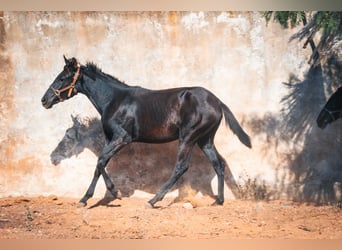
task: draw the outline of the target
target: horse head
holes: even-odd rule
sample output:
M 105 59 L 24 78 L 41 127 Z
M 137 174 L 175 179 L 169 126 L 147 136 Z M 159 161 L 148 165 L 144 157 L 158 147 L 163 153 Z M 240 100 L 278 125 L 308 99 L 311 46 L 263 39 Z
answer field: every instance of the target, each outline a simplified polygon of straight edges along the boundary
M 316 121 L 319 128 L 323 129 L 329 124 L 338 119 L 342 117 L 342 87 L 340 87 L 329 99 L 319 114 L 317 119 Z
M 43 106 L 47 109 L 52 108 L 52 106 L 56 104 L 72 97 L 77 94 L 76 84 L 80 78 L 80 65 L 75 58 L 67 59 L 64 55 L 65 65 L 61 73 L 59 73 L 57 77 L 46 91 L 44 95 L 41 100 Z
M 77 155 L 81 153 L 84 149 L 84 143 L 81 141 L 85 138 L 84 135 L 87 130 L 86 126 L 80 122 L 79 118 L 77 117 L 71 116 L 73 123 L 72 127 L 68 128 L 66 131 L 64 136 L 57 146 L 50 155 L 51 161 L 54 165 L 58 165 L 62 160 L 72 157 L 74 155 L 78 156 Z

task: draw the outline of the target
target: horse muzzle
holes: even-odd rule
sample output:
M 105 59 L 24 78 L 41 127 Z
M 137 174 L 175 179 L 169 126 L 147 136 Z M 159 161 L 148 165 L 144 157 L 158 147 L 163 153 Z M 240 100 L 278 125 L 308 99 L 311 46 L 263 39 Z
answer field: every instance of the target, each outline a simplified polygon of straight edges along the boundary
M 316 121 L 317 125 L 320 129 L 324 129 L 329 123 L 329 119 L 328 121 L 327 118 L 322 114 L 320 114 Z
M 50 102 L 45 101 L 47 100 L 42 100 L 42 106 L 47 109 L 53 108 L 52 107 L 52 103 Z
M 56 102 L 56 98 L 54 97 L 48 98 L 45 96 L 41 99 L 41 103 L 44 108 L 48 109 L 52 108 L 52 107 Z

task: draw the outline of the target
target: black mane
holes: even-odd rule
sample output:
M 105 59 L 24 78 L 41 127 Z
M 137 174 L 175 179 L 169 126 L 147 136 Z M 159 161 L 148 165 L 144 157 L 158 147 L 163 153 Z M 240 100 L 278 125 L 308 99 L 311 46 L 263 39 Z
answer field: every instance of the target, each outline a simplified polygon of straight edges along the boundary
M 125 83 L 121 81 L 117 78 L 102 71 L 95 63 L 91 62 L 87 62 L 85 66 L 86 72 L 87 70 L 87 75 L 92 78 L 95 79 L 99 77 L 101 78 L 110 79 L 115 81 L 118 83 L 122 84 L 126 86 L 126 84 Z

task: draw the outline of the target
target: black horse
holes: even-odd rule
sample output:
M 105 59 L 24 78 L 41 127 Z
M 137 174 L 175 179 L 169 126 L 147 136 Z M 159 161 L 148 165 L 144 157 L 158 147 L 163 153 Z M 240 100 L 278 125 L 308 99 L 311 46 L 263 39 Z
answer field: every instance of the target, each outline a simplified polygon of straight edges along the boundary
M 177 88 L 161 90 L 150 90 L 136 86 L 130 86 L 103 72 L 93 63 L 88 63 L 84 66 L 79 64 L 75 58 L 68 59 L 64 57 L 65 63 L 64 69 L 56 78 L 46 92 L 41 100 L 43 106 L 48 109 L 56 104 L 72 97 L 79 92 L 87 96 L 100 114 L 105 138 L 105 144 L 99 157 L 93 179 L 86 193 L 80 201 L 80 205 L 86 205 L 89 198 L 93 195 L 96 184 L 100 175 L 103 176 L 107 190 L 116 198 L 118 193 L 104 168 L 112 156 L 127 144 L 132 142 L 161 143 L 168 142 L 179 139 L 177 158 L 173 174 L 157 193 L 149 202 L 152 207 L 165 196 L 168 191 L 187 170 L 192 149 L 197 144 L 212 164 L 218 177 L 218 194 L 216 204 L 223 204 L 225 198 L 223 193 L 225 161 L 215 148 L 214 137 L 222 119 L 223 113 L 226 122 L 242 143 L 251 148 L 250 138 L 243 130 L 228 107 L 209 91 L 200 87 Z
M 319 128 L 323 129 L 329 124 L 342 117 L 342 87 L 340 87 L 335 93 L 334 92 L 320 112 L 318 117 L 317 120 L 317 124 Z

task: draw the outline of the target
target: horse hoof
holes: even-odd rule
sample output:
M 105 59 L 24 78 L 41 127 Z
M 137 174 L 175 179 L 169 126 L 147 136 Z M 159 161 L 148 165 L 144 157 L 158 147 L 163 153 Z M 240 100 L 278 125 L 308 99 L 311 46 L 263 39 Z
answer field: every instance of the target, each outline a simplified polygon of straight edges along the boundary
M 78 208 L 81 208 L 86 206 L 88 204 L 86 202 L 82 202 L 80 201 L 77 205 Z
M 215 202 L 210 205 L 212 206 L 222 206 L 224 202 L 222 201 L 216 200 Z
M 154 205 L 153 206 L 150 202 L 146 202 L 148 203 L 145 203 L 145 208 L 149 209 L 153 208 L 151 209 L 155 208 Z
M 116 193 L 116 198 L 120 200 L 122 200 L 122 194 L 120 190 L 119 189 Z

